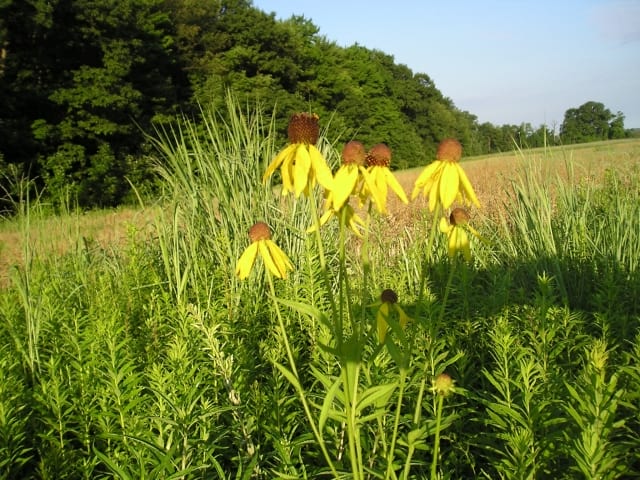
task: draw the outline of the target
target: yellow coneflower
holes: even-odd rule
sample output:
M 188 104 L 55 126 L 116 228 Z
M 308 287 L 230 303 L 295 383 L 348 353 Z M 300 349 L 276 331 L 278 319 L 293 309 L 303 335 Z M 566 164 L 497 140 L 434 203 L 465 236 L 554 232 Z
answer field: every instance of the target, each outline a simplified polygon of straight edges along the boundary
M 331 171 L 322 155 L 315 145 L 319 137 L 319 117 L 315 114 L 303 113 L 292 114 L 288 127 L 288 133 L 289 145 L 278 154 L 267 168 L 263 176 L 264 183 L 279 167 L 282 175 L 282 194 L 293 193 L 298 197 L 302 193 L 308 195 L 311 188 L 315 185 L 316 181 L 326 189 L 331 190 L 333 183 Z
M 403 203 L 407 204 L 408 200 L 405 192 L 389 168 L 392 154 L 390 149 L 387 145 L 380 143 L 371 148 L 366 157 L 367 173 L 368 171 L 371 181 L 369 182 L 373 187 L 369 192 L 374 201 L 379 213 L 386 214 L 387 210 L 386 205 L 388 187 L 390 187 L 400 199 Z M 367 193 L 365 189 L 364 193 Z
M 398 321 L 401 327 L 404 328 L 410 320 L 404 311 L 398 304 L 398 296 L 396 292 L 391 289 L 386 289 L 381 293 L 379 307 L 376 316 L 376 324 L 378 339 L 380 344 L 384 343 L 389 326 L 388 320 L 393 311 L 398 317 Z
M 350 196 L 355 195 L 359 196 L 364 184 L 370 182 L 365 166 L 366 152 L 363 143 L 354 140 L 347 143 L 342 150 L 342 163 L 333 179 L 333 189 L 325 192 L 325 211 L 319 220 L 319 225 L 323 227 L 333 216 L 338 217 L 344 212 L 346 226 L 358 236 L 362 236 L 361 230 L 365 227 L 365 223 L 355 212 L 352 206 L 348 203 Z M 310 232 L 315 231 L 315 225 L 306 230 Z
M 293 270 L 293 265 L 287 256 L 271 239 L 271 233 L 268 225 L 263 222 L 258 222 L 249 229 L 249 236 L 251 243 L 243 253 L 238 260 L 235 272 L 238 277 L 242 280 L 248 277 L 258 255 L 259 254 L 268 270 L 275 276 L 279 278 L 286 278 L 288 270 Z
M 340 210 L 347 202 L 351 195 L 359 195 L 363 185 L 369 180 L 365 166 L 366 156 L 365 146 L 359 141 L 354 140 L 349 142 L 344 146 L 341 154 L 342 162 L 333 179 L 333 187 L 326 200 L 326 208 L 336 211 Z
M 467 176 L 462 168 L 458 163 L 462 155 L 462 147 L 456 139 L 445 139 L 439 145 L 435 161 L 426 167 L 416 180 L 412 194 L 412 198 L 416 198 L 421 190 L 428 201 L 429 210 L 433 212 L 439 203 L 444 209 L 449 208 L 457 197 L 465 204 L 472 204 L 479 207 L 480 203 Z
M 476 230 L 468 224 L 469 216 L 468 212 L 461 208 L 455 208 L 451 213 L 448 221 L 442 216 L 439 226 L 441 232 L 447 235 L 447 244 L 449 257 L 454 258 L 457 252 L 462 252 L 465 260 L 470 261 L 471 255 L 469 238 L 466 231 L 468 231 L 481 240 L 483 239 Z

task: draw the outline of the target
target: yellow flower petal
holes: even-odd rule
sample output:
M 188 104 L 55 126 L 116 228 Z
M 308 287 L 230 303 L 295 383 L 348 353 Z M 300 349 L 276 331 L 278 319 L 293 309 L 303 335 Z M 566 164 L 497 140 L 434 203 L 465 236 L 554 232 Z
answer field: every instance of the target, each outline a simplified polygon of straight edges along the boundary
M 459 183 L 459 175 L 457 163 L 447 162 L 444 168 L 440 180 L 439 193 L 443 208 L 449 208 L 455 199 L 458 193 Z
M 367 188 L 369 195 L 374 201 L 376 207 L 381 214 L 386 214 L 387 185 L 384 178 L 380 177 L 380 167 L 373 167 L 370 171 L 364 170 L 362 172 Z
M 330 210 L 325 211 L 321 218 L 319 220 L 319 226 L 321 227 L 325 225 L 331 217 L 335 215 L 335 211 L 332 209 L 328 209 Z M 316 231 L 316 225 L 314 224 L 306 230 L 308 234 Z
M 270 273 L 279 278 L 285 278 L 286 272 L 284 277 L 276 264 L 266 243 L 266 240 L 262 240 L 257 242 L 260 255 L 266 267 Z
M 404 329 L 408 323 L 409 323 L 410 319 L 404 311 L 398 304 L 394 304 L 395 309 L 398 314 L 400 326 Z
M 293 270 L 293 265 L 287 256 L 280 248 L 277 244 L 271 240 L 266 240 L 265 243 L 268 249 L 280 275 L 278 276 L 281 278 L 286 278 L 288 270 Z
M 429 188 L 429 200 L 428 207 L 430 212 L 434 211 L 436 206 L 440 201 L 439 191 L 439 187 L 441 180 L 441 176 L 440 176 L 433 180 L 433 184 Z
M 276 155 L 274 159 L 269 165 L 266 170 L 263 176 L 263 182 L 266 183 L 267 179 L 279 168 L 287 157 L 292 155 L 295 153 L 296 145 L 294 144 L 290 144 Z
M 282 185 L 282 194 L 285 195 L 290 192 L 294 192 L 293 177 L 294 173 L 295 157 L 295 152 L 291 155 L 284 159 L 281 169 Z
M 453 258 L 454 257 L 457 250 L 457 241 L 458 229 L 454 227 L 451 231 L 448 236 L 448 253 L 449 257 Z
M 297 198 L 303 192 L 309 180 L 309 174 L 311 166 L 311 159 L 308 151 L 306 145 L 301 144 L 298 147 L 295 154 L 295 163 L 293 167 L 294 192 Z
M 333 180 L 333 188 L 331 192 L 332 198 L 332 206 L 334 210 L 338 211 L 346 202 L 356 186 L 358 178 L 358 168 L 354 165 L 343 165 L 338 170 Z
M 460 165 L 456 164 L 458 168 L 458 172 L 460 183 L 460 188 L 464 194 L 467 199 L 477 207 L 480 207 L 480 203 L 466 174 Z
M 442 217 L 440 220 L 439 224 L 439 228 L 441 232 L 445 234 L 449 234 L 454 227 L 448 222 L 446 218 Z
M 318 149 L 314 146 L 310 144 L 309 150 L 311 161 L 312 169 L 319 184 L 327 190 L 331 190 L 333 187 L 333 175 L 324 158 Z
M 245 250 L 240 257 L 237 262 L 235 273 L 242 280 L 248 277 L 256 258 L 258 251 L 258 246 L 257 242 L 252 242 Z
M 417 178 L 414 184 L 414 188 L 412 192 L 412 199 L 416 198 L 420 192 L 421 189 L 426 186 L 427 182 L 433 183 L 433 177 L 436 172 L 438 168 L 442 166 L 442 161 L 436 160 L 427 166 Z M 424 196 L 428 195 L 429 191 L 425 188 L 423 192 Z
M 385 340 L 388 328 L 387 319 L 389 315 L 389 304 L 385 302 L 379 308 L 376 316 L 377 332 L 380 345 L 383 344 Z
M 347 225 L 354 234 L 359 237 L 362 238 L 361 228 L 363 230 L 366 224 L 355 212 L 351 206 L 348 205 L 344 208 L 347 208 L 346 221 Z
M 403 203 L 408 204 L 408 200 L 406 194 L 404 190 L 397 180 L 394 174 L 390 170 L 385 168 L 384 175 L 386 183 L 387 183 L 398 197 Z

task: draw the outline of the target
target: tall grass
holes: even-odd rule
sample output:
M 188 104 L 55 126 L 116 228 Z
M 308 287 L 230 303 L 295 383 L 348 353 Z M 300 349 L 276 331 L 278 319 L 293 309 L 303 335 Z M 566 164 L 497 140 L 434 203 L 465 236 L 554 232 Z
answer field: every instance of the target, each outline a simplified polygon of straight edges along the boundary
M 224 113 L 205 110 L 198 120 L 183 119 L 173 128 L 156 134 L 158 168 L 166 189 L 152 240 L 133 235 L 125 246 L 106 250 L 82 239 L 81 218 L 70 241 L 75 247 L 62 256 L 30 256 L 27 263 L 15 267 L 12 282 L 0 295 L 0 478 L 482 478 L 631 478 L 640 476 L 640 308 L 636 300 L 640 295 L 640 171 L 609 171 L 602 182 L 550 180 L 540 176 L 533 165 L 514 181 L 503 220 L 480 228 L 489 242 L 475 244 L 471 264 L 448 260 L 439 234 L 430 253 L 424 250 L 432 217 L 392 238 L 375 235 L 384 219 L 372 218 L 367 268 L 360 263 L 363 243 L 348 236 L 342 247 L 337 226 L 321 229 L 321 247 L 306 231 L 313 221 L 311 200 L 282 197 L 277 187 L 261 182 L 264 169 L 279 147 L 271 119 L 230 99 Z M 393 324 L 390 335 L 398 349 L 380 351 L 376 342 L 364 340 L 361 356 L 344 366 L 333 341 L 331 302 L 344 292 L 347 278 L 351 302 L 344 305 L 365 337 L 375 329 L 375 300 L 383 288 L 393 288 L 412 321 L 404 331 Z M 297 267 L 287 280 L 270 283 L 260 270 L 243 283 L 234 276 L 235 262 L 248 243 L 247 229 L 258 220 L 269 223 L 279 244 Z M 20 215 L 24 246 L 29 248 L 29 219 L 37 198 Z M 333 165 L 338 155 L 326 132 L 319 145 Z M 454 393 L 440 396 L 438 384 L 449 376 L 454 382 Z M 293 370 L 284 343 L 290 344 Z M 425 274 L 424 294 L 417 292 Z

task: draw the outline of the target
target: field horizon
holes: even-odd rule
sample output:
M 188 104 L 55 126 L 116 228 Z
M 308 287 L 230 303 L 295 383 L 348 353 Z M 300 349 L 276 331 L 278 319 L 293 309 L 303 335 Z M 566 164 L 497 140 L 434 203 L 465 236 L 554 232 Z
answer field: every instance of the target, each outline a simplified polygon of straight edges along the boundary
M 477 214 L 484 216 L 494 216 L 501 211 L 511 184 L 523 172 L 523 168 L 533 166 L 542 177 L 551 178 L 557 175 L 568 179 L 568 168 L 572 169 L 573 181 L 589 180 L 597 181 L 608 168 L 628 168 L 640 162 L 640 138 L 613 140 L 563 146 L 517 150 L 507 153 L 500 153 L 462 158 L 462 163 L 476 189 L 483 208 Z M 143 207 L 124 206 L 113 209 L 82 211 L 59 215 L 31 213 L 29 233 L 33 254 L 46 256 L 64 254 L 75 248 L 91 247 L 109 250 L 123 245 L 134 230 L 136 235 L 148 235 L 162 210 L 158 205 L 151 203 Z M 8 285 L 10 268 L 23 263 L 23 247 L 21 243 L 27 232 L 14 218 L 1 218 L 0 223 L 0 286 Z M 394 218 L 393 222 L 400 230 L 416 219 L 416 211 L 425 208 L 424 202 L 418 199 L 405 206 L 394 198 L 390 202 L 390 216 Z M 409 196 L 415 180 L 424 167 L 418 167 L 394 172 L 399 182 Z

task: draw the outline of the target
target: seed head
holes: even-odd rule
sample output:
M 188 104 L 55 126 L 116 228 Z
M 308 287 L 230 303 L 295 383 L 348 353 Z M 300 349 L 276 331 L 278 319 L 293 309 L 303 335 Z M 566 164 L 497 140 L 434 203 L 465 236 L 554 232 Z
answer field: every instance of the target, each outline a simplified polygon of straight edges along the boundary
M 454 208 L 451 213 L 449 220 L 451 225 L 463 225 L 468 222 L 470 217 L 468 213 L 465 209 L 461 208 Z
M 462 146 L 457 140 L 452 138 L 448 138 L 440 142 L 437 151 L 436 158 L 439 160 L 444 160 L 454 162 L 458 162 L 462 155 Z
M 378 144 L 373 146 L 369 151 L 366 158 L 366 166 L 376 166 L 389 167 L 391 159 L 392 154 L 391 150 L 387 145 L 383 143 Z
M 291 116 L 288 126 L 288 139 L 291 144 L 308 144 L 315 145 L 319 137 L 319 119 L 318 115 L 304 112 L 296 113 Z
M 251 242 L 256 242 L 262 240 L 269 240 L 271 237 L 270 228 L 266 223 L 262 222 L 258 222 L 252 226 L 249 230 L 248 234 Z
M 381 294 L 380 298 L 383 303 L 395 304 L 398 300 L 398 296 L 396 292 L 394 290 L 390 289 L 385 289 Z
M 433 383 L 433 391 L 437 394 L 443 396 L 447 396 L 454 391 L 454 382 L 452 378 L 446 373 L 442 373 L 436 377 Z
M 353 140 L 348 142 L 343 148 L 342 153 L 342 161 L 344 165 L 350 164 L 354 164 L 360 166 L 365 164 L 366 153 L 364 145 L 361 142 Z

